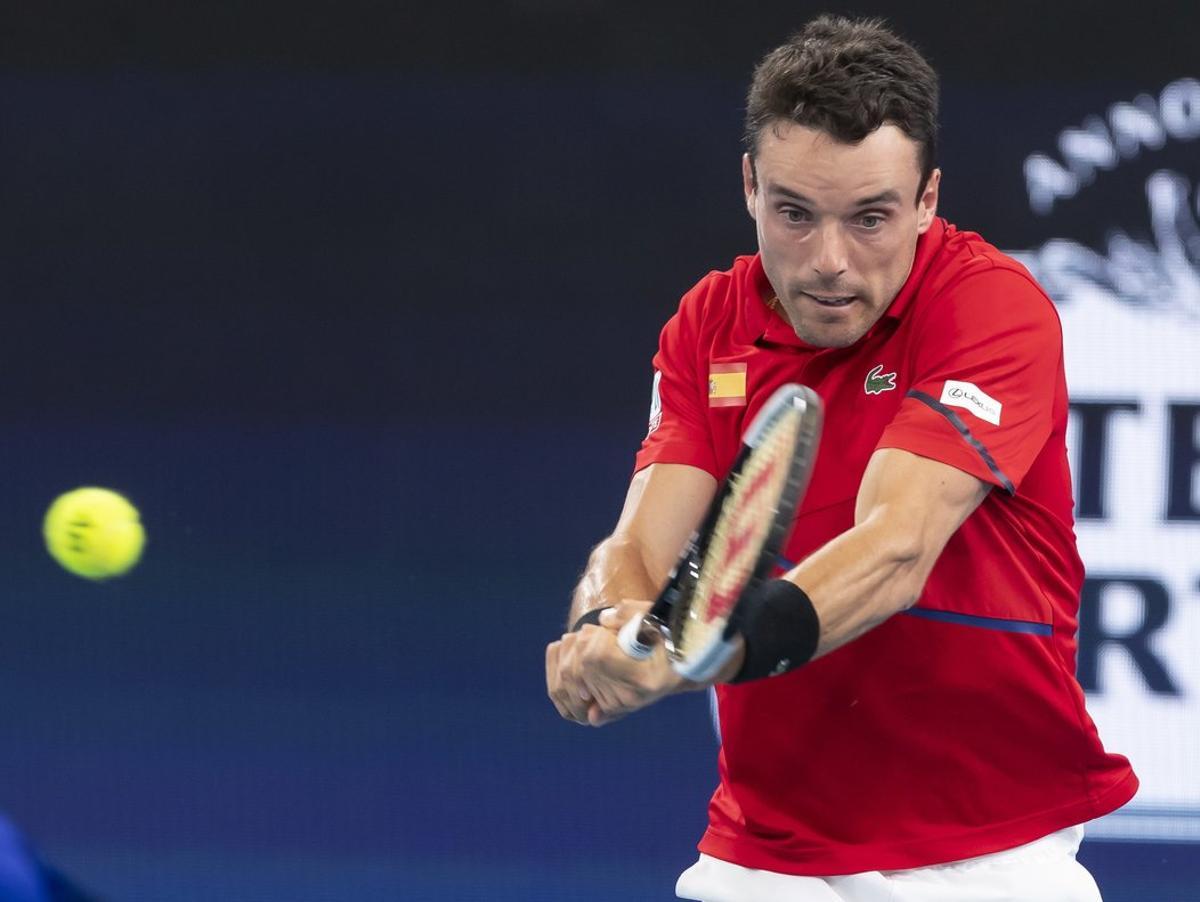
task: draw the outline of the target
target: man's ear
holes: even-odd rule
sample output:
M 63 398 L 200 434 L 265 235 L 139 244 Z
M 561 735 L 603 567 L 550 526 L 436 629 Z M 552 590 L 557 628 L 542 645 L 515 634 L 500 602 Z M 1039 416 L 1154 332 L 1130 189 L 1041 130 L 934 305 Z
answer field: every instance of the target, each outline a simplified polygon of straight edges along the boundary
M 935 168 L 931 173 L 920 198 L 918 202 L 918 234 L 924 234 L 932 224 L 937 212 L 941 171 Z
M 755 219 L 755 203 L 757 187 L 756 180 L 756 174 L 753 161 L 749 153 L 745 153 L 742 158 L 742 164 L 743 186 L 747 210 L 751 218 Z

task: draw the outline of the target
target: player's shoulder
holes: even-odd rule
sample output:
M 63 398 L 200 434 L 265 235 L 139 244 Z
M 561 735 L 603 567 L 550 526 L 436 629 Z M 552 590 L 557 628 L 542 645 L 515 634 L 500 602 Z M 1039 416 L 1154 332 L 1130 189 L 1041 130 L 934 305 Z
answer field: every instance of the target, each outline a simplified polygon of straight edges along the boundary
M 735 258 L 729 268 L 722 270 L 709 270 L 684 296 L 682 303 L 699 309 L 718 308 L 724 303 L 735 300 L 744 295 L 752 288 L 757 259 L 757 255 L 742 255 Z
M 949 307 L 988 319 L 1010 320 L 1016 318 L 1038 322 L 1058 330 L 1057 310 L 1050 297 L 1025 266 L 993 245 L 976 232 L 961 230 L 947 223 L 942 245 L 924 281 L 922 294 L 929 310 L 945 310 Z
M 728 269 L 708 271 L 681 299 L 677 316 L 698 330 L 708 332 L 732 328 L 741 319 L 748 301 L 756 296 L 757 284 L 763 277 L 757 255 L 743 255 L 735 258 Z

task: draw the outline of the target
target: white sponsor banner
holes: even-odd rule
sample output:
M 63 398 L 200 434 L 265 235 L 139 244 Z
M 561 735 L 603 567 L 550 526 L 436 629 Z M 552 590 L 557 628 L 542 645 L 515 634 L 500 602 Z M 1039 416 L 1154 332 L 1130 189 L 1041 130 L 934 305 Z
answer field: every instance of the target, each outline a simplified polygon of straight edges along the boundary
M 1081 608 L 1079 674 L 1088 695 L 1088 708 L 1108 749 L 1128 755 L 1141 781 L 1140 792 L 1126 808 L 1089 826 L 1091 837 L 1170 841 L 1200 841 L 1200 593 L 1200 243 L 1198 174 L 1153 168 L 1151 154 L 1169 142 L 1200 139 L 1200 81 L 1182 78 L 1159 92 L 1112 104 L 1105 117 L 1089 116 L 1083 127 L 1064 130 L 1059 142 L 1059 159 L 1033 153 L 1024 165 L 1032 210 L 1052 220 L 1054 204 L 1073 197 L 1105 169 L 1107 178 L 1136 177 L 1144 182 L 1148 217 L 1144 228 L 1127 232 L 1114 220 L 1103 248 L 1086 247 L 1067 234 L 1028 251 L 1014 252 L 1054 297 L 1063 323 L 1066 371 L 1073 409 L 1068 438 L 1076 487 L 1078 544 L 1089 573 Z M 1123 163 L 1142 155 L 1139 174 L 1120 172 Z
M 1074 401 L 1092 404 L 1092 433 L 1085 437 L 1081 412 L 1074 414 L 1069 437 L 1078 498 L 1085 489 L 1080 483 L 1084 440 L 1104 446 L 1087 448 L 1089 454 L 1101 453 L 1102 517 L 1079 518 L 1076 529 L 1089 580 L 1082 615 L 1096 617 L 1098 630 L 1081 629 L 1081 678 L 1094 666 L 1094 679 L 1085 679 L 1089 708 L 1107 747 L 1129 757 L 1142 782 L 1141 791 L 1126 811 L 1093 830 L 1124 837 L 1126 816 L 1141 837 L 1179 838 L 1182 833 L 1200 841 L 1200 652 L 1200 523 L 1168 518 L 1172 490 L 1178 499 L 1180 485 L 1171 486 L 1170 446 L 1195 447 L 1196 435 L 1178 435 L 1181 418 L 1194 430 L 1197 420 L 1171 413 L 1200 403 L 1200 326 L 1117 303 L 1093 302 L 1062 307 L 1068 384 Z M 1188 496 L 1195 505 L 1196 472 L 1189 467 Z M 1153 831 L 1147 814 L 1153 812 L 1159 822 Z M 1102 438 L 1094 424 L 1104 419 Z

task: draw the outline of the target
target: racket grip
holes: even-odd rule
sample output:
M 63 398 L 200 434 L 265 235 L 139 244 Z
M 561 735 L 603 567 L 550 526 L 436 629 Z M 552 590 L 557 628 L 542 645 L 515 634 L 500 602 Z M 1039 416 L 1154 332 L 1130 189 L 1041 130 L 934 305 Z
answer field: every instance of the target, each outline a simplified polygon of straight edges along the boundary
M 619 632 L 617 641 L 620 648 L 631 658 L 635 660 L 644 660 L 652 654 L 659 631 L 655 627 L 656 619 L 647 615 L 639 614 L 627 621 Z

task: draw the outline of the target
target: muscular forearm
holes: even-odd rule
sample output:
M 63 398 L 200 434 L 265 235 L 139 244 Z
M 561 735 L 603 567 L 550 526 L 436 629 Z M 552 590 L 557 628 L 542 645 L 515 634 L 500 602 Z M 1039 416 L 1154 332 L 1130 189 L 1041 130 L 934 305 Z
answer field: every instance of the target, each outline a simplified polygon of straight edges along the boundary
M 828 543 L 787 574 L 786 578 L 798 585 L 809 595 L 818 614 L 821 629 L 816 658 L 856 638 L 896 613 L 912 605 L 918 597 L 940 549 L 922 549 L 920 543 L 881 516 L 873 516 Z
M 654 599 L 666 574 L 651 574 L 643 550 L 637 540 L 615 534 L 598 545 L 591 554 L 583 574 L 574 592 L 568 615 L 568 629 L 583 613 L 596 608 L 614 606 L 627 599 L 638 600 Z
M 613 534 L 594 549 L 574 594 L 568 614 L 568 628 L 584 613 L 595 608 L 617 605 L 624 599 L 649 600 L 655 598 L 686 540 L 701 518 L 716 490 L 716 481 L 708 472 L 681 464 L 653 464 L 636 474 L 631 482 L 623 510 Z

